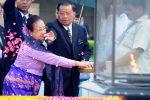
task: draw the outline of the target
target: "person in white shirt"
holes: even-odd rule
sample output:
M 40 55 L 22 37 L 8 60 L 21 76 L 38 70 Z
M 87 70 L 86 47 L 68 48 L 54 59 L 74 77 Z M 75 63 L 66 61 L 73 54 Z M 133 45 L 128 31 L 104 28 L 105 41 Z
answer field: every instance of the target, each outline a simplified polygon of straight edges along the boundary
M 149 69 L 150 63 L 150 25 L 150 20 L 148 16 L 145 12 L 146 4 L 145 5 L 145 0 L 124 0 L 124 2 L 126 6 L 126 13 L 129 19 L 130 18 L 133 22 L 133 23 L 126 31 L 124 35 L 124 36 L 116 47 L 116 62 L 117 72 L 120 73 L 144 73 L 148 74 L 150 71 L 150 67 Z M 132 63 L 130 64 L 130 63 L 132 59 L 135 64 Z
M 120 37 L 124 32 L 127 28 L 131 22 L 131 20 L 129 19 L 124 11 L 124 7 L 123 2 L 122 0 L 116 0 L 116 8 L 115 23 L 116 24 L 115 31 L 115 41 L 117 45 L 118 41 L 118 40 Z M 113 20 L 113 14 L 112 10 L 114 9 L 112 4 L 111 2 L 110 9 L 110 14 L 107 19 L 106 21 L 105 32 L 105 41 L 106 39 L 105 43 L 107 60 L 110 60 L 112 55 L 112 43 L 113 27 L 114 27 Z

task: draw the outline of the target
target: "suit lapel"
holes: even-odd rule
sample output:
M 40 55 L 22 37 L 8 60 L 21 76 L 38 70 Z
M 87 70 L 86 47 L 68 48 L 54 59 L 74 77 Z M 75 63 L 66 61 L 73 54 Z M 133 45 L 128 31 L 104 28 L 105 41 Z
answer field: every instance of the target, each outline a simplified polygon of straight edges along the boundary
M 16 8 L 15 12 L 16 14 L 16 20 L 17 18 L 16 22 L 18 26 L 19 31 L 18 35 L 19 34 L 23 36 L 22 31 L 22 26 L 23 28 L 22 21 L 22 17 L 18 9 Z
M 24 34 L 22 32 L 23 25 L 23 21 L 22 16 L 18 8 L 17 7 L 15 11 L 16 15 L 16 20 L 17 18 L 16 22 L 18 26 L 17 28 L 19 29 L 19 33 L 17 34 L 19 34 L 23 37 L 24 37 Z M 33 15 L 29 14 L 29 18 L 30 17 Z M 24 41 L 24 38 L 22 38 L 23 39 Z
M 73 51 L 76 46 L 78 37 L 78 30 L 74 23 L 72 25 L 72 41 Z
M 66 31 L 62 25 L 61 26 L 57 20 L 57 23 L 54 24 L 54 28 L 58 31 L 59 34 L 62 38 L 64 42 L 64 44 L 67 46 L 65 46 L 68 51 L 68 52 L 72 53 L 71 52 L 70 46 L 68 42 L 69 42 L 67 38 L 65 32 L 66 34 Z

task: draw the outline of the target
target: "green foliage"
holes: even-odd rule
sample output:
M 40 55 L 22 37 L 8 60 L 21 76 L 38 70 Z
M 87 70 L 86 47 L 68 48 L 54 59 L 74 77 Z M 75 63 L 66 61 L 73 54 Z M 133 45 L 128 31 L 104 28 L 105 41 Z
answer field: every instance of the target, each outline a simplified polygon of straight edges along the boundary
M 94 40 L 88 40 L 89 46 L 92 50 L 94 47 Z
M 90 51 L 91 49 L 91 56 L 90 61 L 94 61 L 94 40 L 88 40 Z

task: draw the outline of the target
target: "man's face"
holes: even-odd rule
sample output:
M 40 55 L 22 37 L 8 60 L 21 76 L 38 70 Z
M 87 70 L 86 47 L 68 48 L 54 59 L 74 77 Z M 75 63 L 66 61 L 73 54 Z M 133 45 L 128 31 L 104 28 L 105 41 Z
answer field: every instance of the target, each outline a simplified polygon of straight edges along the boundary
M 62 5 L 62 7 L 61 5 L 57 14 L 59 16 L 57 16 L 60 23 L 65 26 L 69 26 L 74 20 L 75 16 L 75 12 L 73 10 L 71 5 L 67 5 L 66 7 L 66 5 Z
M 116 3 L 116 10 L 118 14 L 119 14 L 123 13 L 124 7 L 122 0 L 117 0 Z
M 22 10 L 23 12 L 24 13 L 28 12 L 29 7 L 30 8 L 32 1 L 33 0 L 16 0 L 16 4 L 18 8 Z
M 129 4 L 127 6 L 126 4 L 125 11 L 125 12 L 130 20 L 136 20 L 139 16 L 140 18 L 139 14 L 141 10 L 139 9 L 140 8 Z

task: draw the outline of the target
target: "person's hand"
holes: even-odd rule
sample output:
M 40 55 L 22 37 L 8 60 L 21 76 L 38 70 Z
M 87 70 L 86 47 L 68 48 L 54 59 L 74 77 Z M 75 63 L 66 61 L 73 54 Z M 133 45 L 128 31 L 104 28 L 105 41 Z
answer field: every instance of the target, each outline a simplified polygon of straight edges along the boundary
M 48 42 L 53 42 L 55 39 L 56 38 L 53 32 L 51 31 L 48 33 L 44 34 L 45 41 L 46 40 L 50 41 Z
M 78 62 L 77 60 L 76 65 L 80 68 L 93 68 L 94 65 L 93 62 L 85 61 Z

